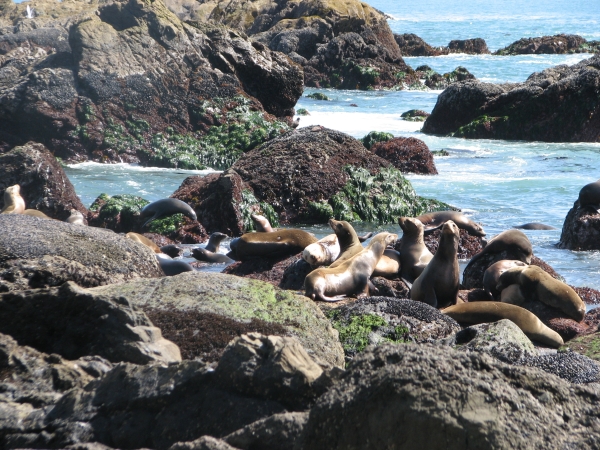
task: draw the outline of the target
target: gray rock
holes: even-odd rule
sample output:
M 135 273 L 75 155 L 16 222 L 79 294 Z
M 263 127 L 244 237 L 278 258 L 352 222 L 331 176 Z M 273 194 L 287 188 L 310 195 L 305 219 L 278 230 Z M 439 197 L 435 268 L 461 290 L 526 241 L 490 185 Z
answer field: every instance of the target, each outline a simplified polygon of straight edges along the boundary
M 578 384 L 596 383 L 600 382 L 600 365 L 595 361 L 581 354 L 571 351 L 542 355 L 532 356 L 524 359 L 519 363 L 530 367 L 535 367 L 569 381 Z
M 226 442 L 220 439 L 215 438 L 210 436 L 204 436 L 196 440 L 189 442 L 180 442 L 172 445 L 168 450 L 235 450 L 235 447 L 233 447 Z
M 260 420 L 224 437 L 223 440 L 240 449 L 248 450 L 260 448 L 262 450 L 297 449 L 303 448 L 302 443 L 302 434 L 309 415 L 307 412 L 293 412 L 289 413 L 276 414 L 268 418 Z
M 2 214 L 0 221 L 0 292 L 62 285 L 65 281 L 74 281 L 81 286 L 88 287 L 121 282 L 138 278 L 164 276 L 153 253 L 145 246 L 110 231 L 17 214 Z

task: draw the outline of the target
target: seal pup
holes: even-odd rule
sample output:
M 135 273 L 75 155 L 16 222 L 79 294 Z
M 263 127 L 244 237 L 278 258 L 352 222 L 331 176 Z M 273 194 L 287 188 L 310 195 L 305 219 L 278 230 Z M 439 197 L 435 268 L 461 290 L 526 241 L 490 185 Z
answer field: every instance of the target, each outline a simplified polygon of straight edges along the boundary
M 173 258 L 179 257 L 183 253 L 183 249 L 182 249 L 176 245 L 172 244 L 170 244 L 160 247 L 161 252 Z
M 501 260 L 489 266 L 484 273 L 483 280 L 483 286 L 484 290 L 491 294 L 494 299 L 499 298 L 500 292 L 496 288 L 500 276 L 508 269 L 519 266 L 523 267 L 528 265 L 522 261 L 514 260 Z
M 600 180 L 595 181 L 597 182 L 590 183 L 581 188 L 578 196 L 579 208 L 590 207 L 596 212 L 597 212 L 600 206 Z
M 459 267 L 457 255 L 458 251 L 459 235 L 459 228 L 453 221 L 449 220 L 443 225 L 439 245 L 436 253 L 420 275 L 413 283 L 410 293 L 410 299 L 423 302 L 435 307 L 444 307 L 456 303 L 459 287 Z
M 400 271 L 400 253 L 394 249 L 386 248 L 382 256 L 378 262 L 373 272 L 372 276 L 382 277 L 390 279 L 398 278 Z
M 42 212 L 34 209 L 25 209 L 22 214 L 49 220 L 55 220 Z
M 208 242 L 205 247 L 207 251 L 215 253 L 219 251 L 220 247 L 220 243 L 227 237 L 229 237 L 225 234 L 220 232 L 215 232 L 210 235 Z
M 454 305 L 440 311 L 462 324 L 477 324 L 495 322 L 504 319 L 508 319 L 515 323 L 530 339 L 551 347 L 557 348 L 564 344 L 562 337 L 542 323 L 537 316 L 525 309 L 514 305 L 498 302 L 485 301 L 483 302 L 471 302 Z
M 65 222 L 73 224 L 84 225 L 86 225 L 85 222 L 83 214 L 80 211 L 73 209 L 70 210 L 70 215 L 66 220 Z
M 261 215 L 255 214 L 251 214 L 251 219 L 252 219 L 257 232 L 271 232 L 275 231 L 272 227 L 268 219 L 265 217 Z
M 368 294 L 369 279 L 387 246 L 393 244 L 397 239 L 397 235 L 385 232 L 376 235 L 367 246 L 361 252 L 334 268 L 317 268 L 307 275 L 304 286 L 306 296 L 314 300 L 331 301 L 339 301 L 343 295 L 356 294 L 360 297 Z
M 180 260 L 174 260 L 169 257 L 165 257 L 158 254 L 156 254 L 157 259 L 160 266 L 166 276 L 172 276 L 180 274 L 180 273 L 194 271 L 194 269 L 191 265 L 184 261 Z
M 193 220 L 198 220 L 195 211 L 186 203 L 178 199 L 172 198 L 166 198 L 164 199 L 160 199 L 145 206 L 140 213 L 140 220 L 148 219 L 143 224 L 141 228 L 143 228 L 152 221 L 167 216 L 169 216 L 180 213 L 188 217 Z
M 423 224 L 425 228 L 425 234 L 429 234 L 437 229 L 441 228 L 446 221 L 451 220 L 460 228 L 466 230 L 469 234 L 480 237 L 484 237 L 486 234 L 481 226 L 470 219 L 462 213 L 458 211 L 440 211 L 423 214 L 417 217 Z
M 4 195 L 4 206 L 0 213 L 1 214 L 22 214 L 25 209 L 25 203 L 23 199 L 20 194 L 20 186 L 17 184 L 6 188 Z
M 510 255 L 512 255 L 512 259 L 516 259 L 530 264 L 533 252 L 531 243 L 526 235 L 522 231 L 515 229 L 511 229 L 500 233 L 491 239 L 483 249 L 470 260 L 465 269 L 465 271 L 479 259 L 485 255 L 490 254 L 506 252 Z
M 517 229 L 534 230 L 554 230 L 558 229 L 552 226 L 540 223 L 534 222 L 530 222 L 532 223 L 521 224 L 523 225 L 514 226 L 513 228 Z
M 192 250 L 191 254 L 196 260 L 205 262 L 214 263 L 231 263 L 235 261 L 224 254 L 216 252 L 212 252 L 208 250 L 199 247 Z
M 315 243 L 309 245 L 302 251 L 302 258 L 313 267 L 327 266 L 334 262 L 338 257 L 340 253 L 340 245 L 336 234 L 330 234 L 319 240 Z
M 497 290 L 502 291 L 502 301 L 509 303 L 513 303 L 522 302 L 521 298 L 540 301 L 563 312 L 580 323 L 584 318 L 586 312 L 586 308 L 584 303 L 576 292 L 569 286 L 561 281 L 554 278 L 537 266 L 530 265 L 523 267 L 514 267 L 505 271 L 499 278 L 497 286 Z M 512 285 L 519 285 L 520 295 L 515 301 L 510 294 L 505 294 L 503 290 Z M 514 289 L 510 293 L 514 293 Z
M 335 268 L 354 256 L 364 250 L 364 249 L 359 238 L 351 224 L 346 221 L 338 221 L 332 218 L 328 222 L 330 226 L 336 235 L 339 243 L 340 249 L 339 255 L 330 266 L 330 268 Z
M 400 274 L 401 278 L 410 284 L 421 274 L 433 257 L 433 255 L 426 246 L 424 242 L 424 227 L 420 220 L 414 218 L 400 217 L 398 220 L 398 224 L 403 231 L 403 235 L 401 240 L 399 249 L 400 255 Z
M 125 235 L 125 236 L 130 239 L 137 242 L 142 244 L 149 248 L 155 253 L 162 253 L 161 249 L 151 240 L 140 234 L 134 232 L 130 232 Z
M 303 230 L 289 228 L 291 229 L 282 229 L 272 232 L 244 233 L 241 237 L 232 240 L 230 244 L 231 251 L 226 255 L 240 261 L 256 258 L 270 258 L 296 254 L 304 250 L 309 245 L 318 241 L 314 235 Z

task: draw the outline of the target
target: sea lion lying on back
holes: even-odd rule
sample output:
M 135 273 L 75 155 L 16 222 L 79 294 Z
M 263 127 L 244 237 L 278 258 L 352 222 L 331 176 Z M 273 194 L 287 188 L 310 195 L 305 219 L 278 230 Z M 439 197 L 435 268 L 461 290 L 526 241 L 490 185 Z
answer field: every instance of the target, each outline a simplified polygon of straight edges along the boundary
M 434 255 L 429 251 L 424 242 L 424 225 L 417 219 L 404 217 L 400 217 L 397 222 L 403 231 L 403 235 L 400 244 L 400 274 L 402 279 L 409 283 L 413 283 L 416 278 L 421 274 Z
M 231 252 L 226 255 L 241 261 L 256 258 L 269 258 L 293 255 L 302 251 L 309 245 L 318 241 L 315 236 L 303 230 L 297 229 L 280 229 L 273 232 L 269 232 L 247 233 L 238 238 L 232 240 L 230 244 Z
M 25 209 L 22 214 L 43 219 L 51 220 L 55 220 L 53 219 L 42 212 L 34 209 Z
M 6 188 L 4 195 L 4 206 L 0 213 L 5 214 L 22 214 L 25 209 L 25 203 L 23 199 L 20 194 L 20 186 L 17 184 Z
M 340 253 L 340 247 L 338 239 L 335 234 L 330 234 L 319 240 L 315 243 L 311 244 L 304 249 L 302 253 L 302 258 L 313 267 L 326 266 L 330 265 L 335 259 L 337 259 Z
M 85 222 L 83 214 L 80 211 L 73 209 L 70 210 L 70 215 L 65 221 L 65 222 L 73 224 L 85 225 Z
M 480 237 L 484 237 L 486 234 L 481 226 L 470 219 L 462 213 L 457 211 L 439 211 L 435 212 L 427 213 L 417 217 L 425 227 L 424 234 L 429 234 L 443 226 L 446 221 L 451 220 L 461 229 L 466 230 L 469 234 Z
M 397 235 L 383 232 L 374 237 L 366 248 L 335 268 L 318 268 L 307 275 L 304 286 L 307 296 L 314 300 L 333 301 L 341 300 L 340 296 L 356 294 L 360 296 L 368 295 L 369 280 L 379 260 L 383 254 L 387 246 L 393 244 L 397 239 Z

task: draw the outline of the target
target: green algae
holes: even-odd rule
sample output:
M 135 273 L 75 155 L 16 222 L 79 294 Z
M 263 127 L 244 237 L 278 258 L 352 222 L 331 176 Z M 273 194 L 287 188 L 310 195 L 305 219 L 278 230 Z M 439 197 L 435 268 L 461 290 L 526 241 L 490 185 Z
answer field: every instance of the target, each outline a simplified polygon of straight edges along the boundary
M 563 346 L 559 348 L 559 351 L 565 351 L 568 349 L 575 351 L 596 361 L 600 361 L 600 333 L 595 333 L 577 337 L 568 342 Z
M 322 93 L 318 92 L 317 92 L 310 94 L 306 95 L 307 98 L 310 98 L 316 100 L 326 101 L 330 101 L 330 98 L 326 95 Z
M 361 139 L 363 144 L 367 149 L 371 149 L 374 144 L 380 142 L 387 142 L 395 137 L 390 133 L 385 132 L 371 131 Z
M 259 201 L 250 190 L 244 189 L 242 192 L 242 202 L 238 204 L 238 206 L 241 212 L 242 216 L 243 227 L 246 232 L 255 231 L 254 221 L 251 218 L 251 214 L 256 213 L 264 216 L 268 220 L 272 227 L 279 227 L 279 219 L 277 214 L 273 207 L 269 203 Z
M 419 122 L 423 122 L 427 119 L 427 114 L 423 111 L 422 110 L 412 109 L 401 114 L 401 118 L 407 121 Z
M 503 128 L 504 126 L 508 124 L 509 120 L 508 116 L 497 117 L 482 115 L 469 123 L 459 128 L 456 132 L 452 133 L 452 137 L 463 137 L 467 138 L 488 136 L 491 132 L 499 127 Z
M 310 115 L 308 111 L 304 108 L 299 108 L 296 112 L 296 114 L 302 116 L 306 116 Z
M 151 233 L 155 233 L 167 236 L 177 231 L 185 222 L 185 216 L 180 213 L 174 215 L 154 220 L 147 225 L 147 230 Z
M 443 149 L 441 150 L 437 150 L 431 151 L 432 155 L 440 157 L 450 156 L 449 152 Z
M 309 202 L 308 209 L 305 218 L 307 222 L 312 223 L 326 223 L 330 218 L 334 217 L 334 213 L 333 209 L 331 205 L 325 202 Z

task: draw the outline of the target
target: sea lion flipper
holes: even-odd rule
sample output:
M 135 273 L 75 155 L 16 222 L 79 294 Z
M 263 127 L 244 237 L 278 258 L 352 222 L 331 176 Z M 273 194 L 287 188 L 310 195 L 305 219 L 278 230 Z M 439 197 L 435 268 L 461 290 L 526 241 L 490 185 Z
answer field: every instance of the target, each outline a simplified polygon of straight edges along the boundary
M 437 307 L 438 302 L 433 285 L 432 285 L 426 289 L 424 293 L 424 296 L 422 300 L 423 302 L 428 304 L 434 307 Z
M 373 232 L 368 232 L 361 236 L 358 236 L 358 238 L 361 243 L 364 242 L 370 238 L 373 234 Z
M 445 223 L 442 223 L 438 225 L 423 225 L 425 226 L 424 231 L 424 235 L 429 235 L 431 234 L 435 231 L 439 229 L 441 229 L 444 224 Z

